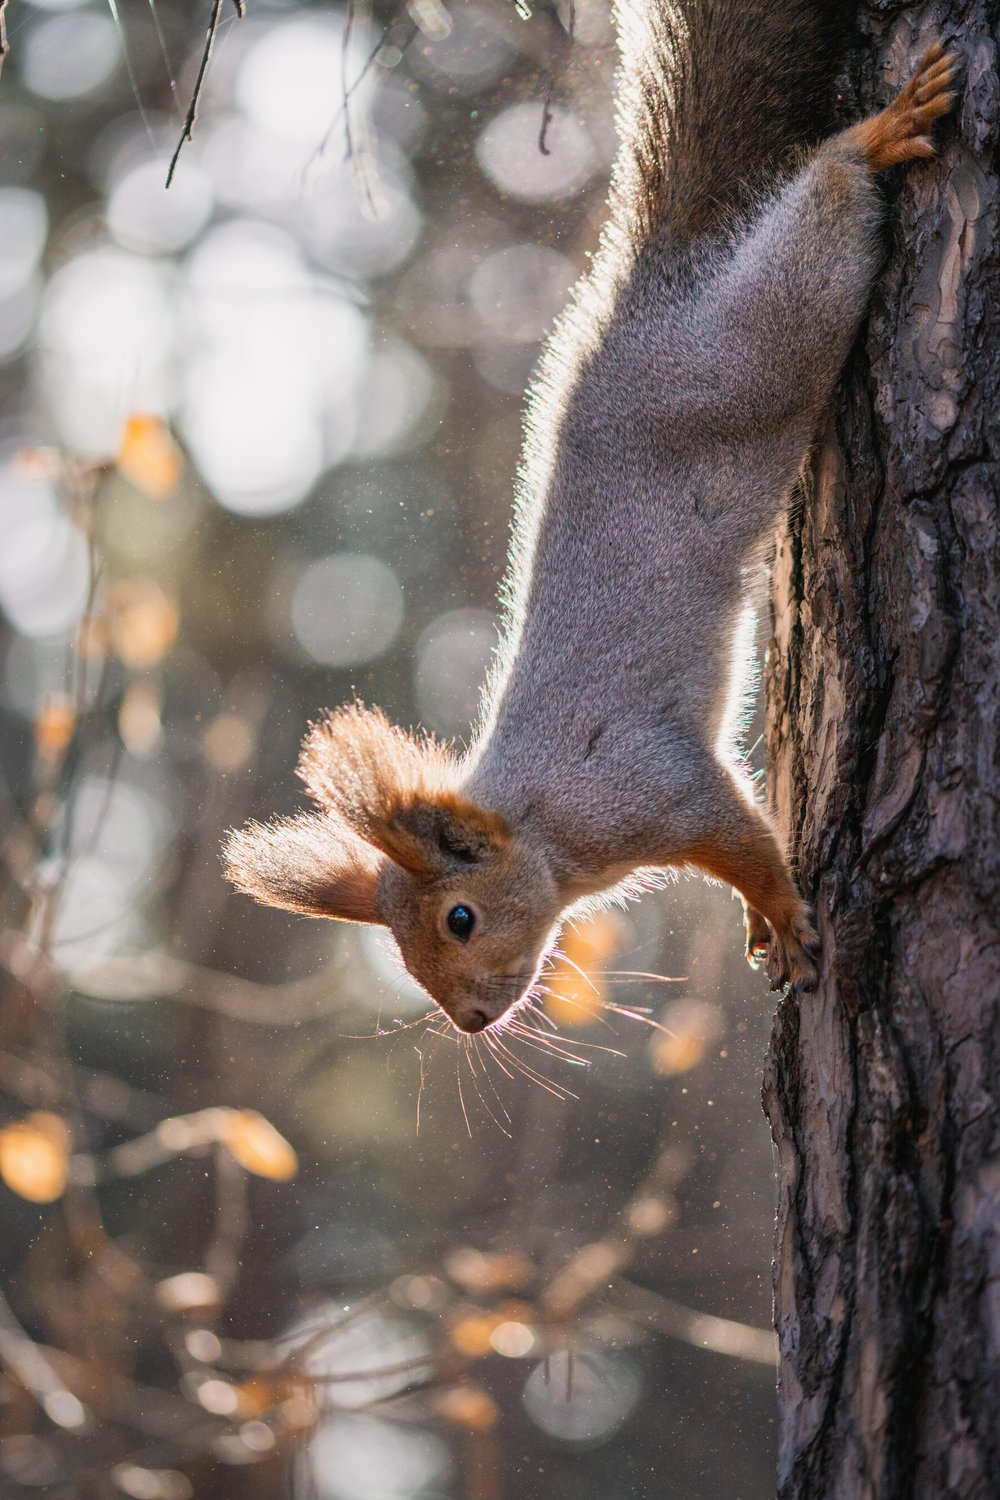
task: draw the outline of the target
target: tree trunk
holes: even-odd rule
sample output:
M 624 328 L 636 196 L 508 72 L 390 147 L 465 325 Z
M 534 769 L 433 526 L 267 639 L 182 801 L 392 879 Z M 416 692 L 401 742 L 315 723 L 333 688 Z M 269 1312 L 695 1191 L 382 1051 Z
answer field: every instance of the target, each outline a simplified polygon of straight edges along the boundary
M 1000 235 L 996 165 L 998 3 L 936 0 L 920 9 L 872 0 L 861 8 L 867 50 L 857 70 L 857 103 L 864 112 L 884 103 L 924 44 L 938 33 L 964 60 L 957 111 L 941 128 L 941 158 L 906 170 L 893 211 L 889 260 L 815 467 L 811 496 L 779 541 L 774 578 L 774 634 L 768 662 L 768 747 L 774 805 L 797 850 L 802 888 L 816 906 L 823 971 L 817 993 L 780 1002 L 763 1093 L 780 1161 L 775 1293 L 781 1355 L 779 1473 L 780 1500 L 983 1500 L 1000 1495 L 1000 1016 L 1000 594 L 998 530 L 1000 419 Z

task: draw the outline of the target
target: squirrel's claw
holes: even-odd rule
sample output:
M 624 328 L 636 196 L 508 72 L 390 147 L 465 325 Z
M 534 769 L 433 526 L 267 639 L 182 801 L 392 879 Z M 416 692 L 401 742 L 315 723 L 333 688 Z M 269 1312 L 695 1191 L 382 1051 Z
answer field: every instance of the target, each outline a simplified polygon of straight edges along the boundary
M 864 156 L 871 171 L 876 173 L 917 158 L 933 156 L 936 150 L 927 130 L 934 120 L 949 112 L 956 97 L 949 87 L 956 75 L 958 59 L 955 54 L 945 53 L 940 42 L 935 42 L 925 53 L 915 73 L 893 101 L 886 108 L 851 128 L 845 135 Z
M 771 942 L 771 929 L 765 918 L 744 900 L 744 915 L 746 934 L 745 957 L 752 968 L 759 968 L 766 962 Z
M 817 961 L 819 950 L 819 939 L 807 907 L 800 902 L 781 931 L 775 930 L 762 914 L 744 900 L 746 935 L 745 955 L 752 968 L 765 967 L 772 991 L 778 991 L 789 985 L 802 990 L 814 989 L 817 981 Z
M 784 933 L 774 933 L 768 951 L 766 965 L 771 991 L 779 991 L 787 985 L 798 991 L 815 990 L 818 980 L 819 935 L 812 923 L 807 907 L 803 906 L 793 924 Z

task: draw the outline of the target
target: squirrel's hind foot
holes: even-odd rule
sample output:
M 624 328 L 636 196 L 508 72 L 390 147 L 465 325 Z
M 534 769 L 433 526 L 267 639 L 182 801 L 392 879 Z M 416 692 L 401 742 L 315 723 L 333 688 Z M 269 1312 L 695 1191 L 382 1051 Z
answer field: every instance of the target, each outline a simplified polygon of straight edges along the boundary
M 844 137 L 863 154 L 871 171 L 877 173 L 896 165 L 916 159 L 935 156 L 935 147 L 928 132 L 932 122 L 950 110 L 955 98 L 949 87 L 955 77 L 958 59 L 954 54 L 946 53 L 939 42 L 935 42 L 924 55 L 915 73 L 893 102 L 877 114 L 850 128 Z
M 770 928 L 766 959 L 766 970 L 772 991 L 780 990 L 789 985 L 800 991 L 810 991 L 816 988 L 818 977 L 817 959 L 819 952 L 819 936 L 811 920 L 807 906 L 803 904 L 793 921 L 781 933 Z
M 810 917 L 809 910 L 803 903 L 784 931 L 779 936 L 761 913 L 744 900 L 744 914 L 746 933 L 746 959 L 754 969 L 766 968 L 772 990 L 782 990 L 787 983 L 801 990 L 813 990 L 817 982 L 817 958 L 819 950 L 819 939 Z

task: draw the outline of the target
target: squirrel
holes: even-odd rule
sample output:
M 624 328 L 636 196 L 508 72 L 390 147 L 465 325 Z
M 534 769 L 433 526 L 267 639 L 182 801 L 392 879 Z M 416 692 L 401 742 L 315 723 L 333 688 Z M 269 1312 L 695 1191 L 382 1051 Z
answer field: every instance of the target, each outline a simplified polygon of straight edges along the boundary
M 935 42 L 889 107 L 845 130 L 816 139 L 835 68 L 835 6 L 820 0 L 619 0 L 619 146 L 602 244 L 550 339 L 528 406 L 503 633 L 475 735 L 466 754 L 391 725 L 381 712 L 351 703 L 314 724 L 305 739 L 298 771 L 319 810 L 231 833 L 224 852 L 229 879 L 259 901 L 307 914 L 390 927 L 409 971 L 461 1032 L 479 1033 L 530 994 L 569 910 L 639 888 L 650 871 L 690 866 L 734 887 L 744 902 L 747 958 L 765 964 L 772 988 L 816 986 L 819 939 L 776 832 L 734 750 L 727 706 L 740 696 L 735 633 L 746 602 L 747 575 L 761 560 L 812 443 L 864 314 L 882 256 L 879 172 L 936 153 L 929 130 L 952 106 L 956 59 Z

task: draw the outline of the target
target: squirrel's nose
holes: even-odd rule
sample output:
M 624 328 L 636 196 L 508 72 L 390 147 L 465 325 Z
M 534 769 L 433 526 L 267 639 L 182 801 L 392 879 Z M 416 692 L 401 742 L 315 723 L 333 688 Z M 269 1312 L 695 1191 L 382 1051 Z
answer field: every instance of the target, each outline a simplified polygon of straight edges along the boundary
M 490 1023 L 490 1017 L 483 1011 L 479 1009 L 470 1009 L 462 1014 L 461 1018 L 455 1018 L 455 1024 L 462 1030 L 469 1033 L 478 1033 L 485 1029 Z

